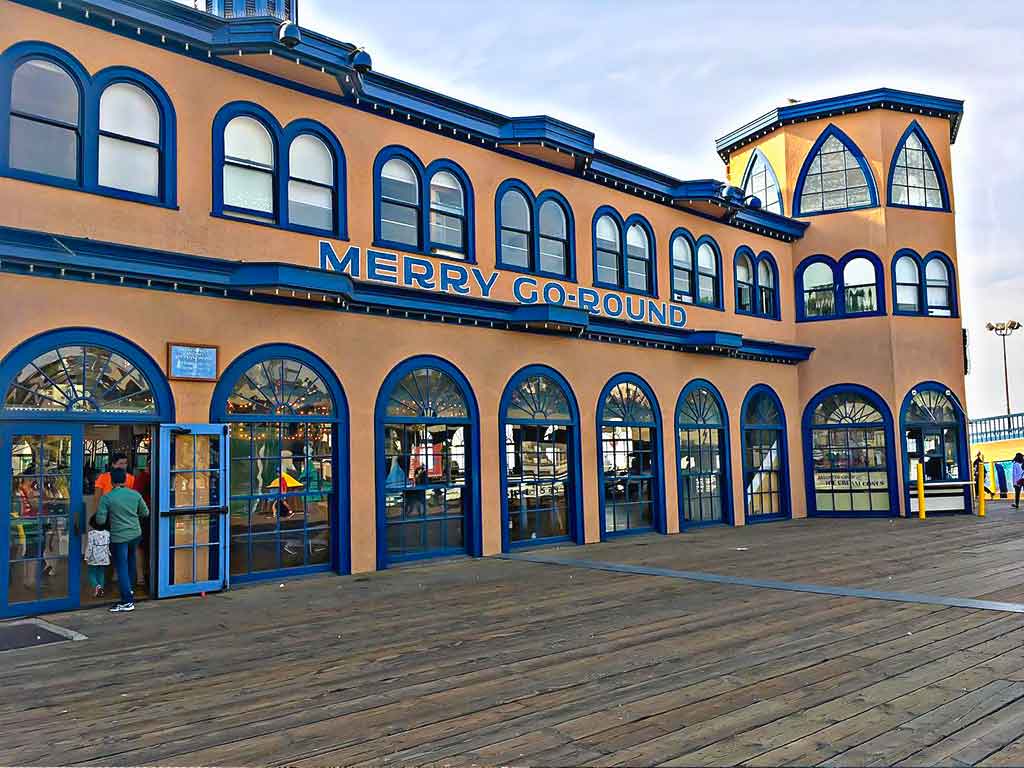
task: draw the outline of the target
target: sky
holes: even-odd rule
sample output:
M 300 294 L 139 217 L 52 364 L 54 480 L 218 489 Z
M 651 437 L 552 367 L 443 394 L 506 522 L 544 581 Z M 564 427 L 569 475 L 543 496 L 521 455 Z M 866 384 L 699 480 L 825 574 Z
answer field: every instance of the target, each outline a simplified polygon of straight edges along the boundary
M 973 417 L 1005 414 L 1001 343 L 984 325 L 1012 318 L 1024 322 L 1024 247 L 1013 233 L 1024 217 L 1024 143 L 1019 140 L 1024 119 L 1024 2 L 961 2 L 894 0 L 887 2 L 752 2 L 520 0 L 514 3 L 399 0 L 359 3 L 336 0 L 299 0 L 299 21 L 304 26 L 367 48 L 376 70 L 509 115 L 547 114 L 595 132 L 597 148 L 681 178 L 724 178 L 724 167 L 714 150 L 714 139 L 792 98 L 804 101 L 879 87 L 888 87 L 965 100 L 965 114 L 952 155 L 963 324 L 969 331 L 968 413 Z M 1012 411 L 1024 411 L 1024 328 L 1007 341 Z

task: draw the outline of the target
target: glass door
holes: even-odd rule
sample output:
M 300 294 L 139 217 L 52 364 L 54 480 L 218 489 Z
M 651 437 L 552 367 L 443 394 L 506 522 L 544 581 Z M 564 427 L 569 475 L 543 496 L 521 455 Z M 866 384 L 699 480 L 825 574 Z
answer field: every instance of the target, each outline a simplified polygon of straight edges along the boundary
M 227 489 L 228 487 L 226 426 L 205 424 L 176 424 L 160 426 L 159 474 L 158 597 L 166 597 L 220 590 L 228 585 Z
M 77 608 L 79 604 L 79 571 L 81 563 L 82 503 L 82 430 L 81 426 L 32 423 L 4 426 L 0 432 L 1 463 L 0 492 L 8 501 L 2 524 L 7 536 L 0 573 L 0 615 L 22 615 Z

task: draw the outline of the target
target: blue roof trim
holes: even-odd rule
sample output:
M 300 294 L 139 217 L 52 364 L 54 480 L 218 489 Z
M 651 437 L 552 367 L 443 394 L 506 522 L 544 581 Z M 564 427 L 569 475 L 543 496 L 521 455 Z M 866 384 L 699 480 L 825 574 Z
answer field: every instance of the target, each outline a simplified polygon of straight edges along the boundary
M 879 108 L 948 118 L 950 125 L 950 143 L 954 143 L 963 113 L 964 101 L 887 88 L 879 88 L 871 90 L 779 107 L 772 110 L 716 140 L 716 148 L 723 161 L 727 161 L 732 151 L 788 123 L 828 118 L 844 113 Z

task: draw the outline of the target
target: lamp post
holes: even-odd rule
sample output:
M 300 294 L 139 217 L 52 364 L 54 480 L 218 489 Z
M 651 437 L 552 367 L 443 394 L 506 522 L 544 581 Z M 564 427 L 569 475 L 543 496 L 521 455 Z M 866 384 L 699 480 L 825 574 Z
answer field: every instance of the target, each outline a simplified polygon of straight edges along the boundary
M 988 323 L 985 328 L 994 333 L 1002 339 L 1002 346 L 1004 366 L 1004 380 L 1006 399 L 1007 416 L 1011 415 L 1010 400 L 1010 393 L 1008 381 L 1007 359 L 1006 352 L 1006 338 L 1011 335 L 1014 331 L 1022 327 L 1020 323 L 1014 320 L 997 323 Z

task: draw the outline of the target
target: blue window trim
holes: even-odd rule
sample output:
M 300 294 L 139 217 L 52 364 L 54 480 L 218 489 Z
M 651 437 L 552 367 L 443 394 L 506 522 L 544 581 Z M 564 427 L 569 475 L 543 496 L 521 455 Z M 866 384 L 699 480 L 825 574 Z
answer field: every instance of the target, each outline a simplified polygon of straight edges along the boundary
M 754 305 L 759 317 L 777 321 L 781 321 L 781 303 L 782 293 L 779 270 L 774 257 L 768 250 L 760 252 L 756 258 L 755 265 L 754 284 L 757 292 Z M 772 273 L 775 297 L 772 313 L 766 313 L 761 306 L 759 267 L 763 263 L 767 263 Z
M 902 248 L 893 255 L 890 272 L 893 300 L 893 316 L 922 316 L 926 314 L 924 287 L 925 283 L 922 258 L 915 250 L 908 248 Z M 918 271 L 917 289 L 918 303 L 918 311 L 909 312 L 899 309 L 897 299 L 897 284 L 896 264 L 905 256 L 910 258 L 914 261 Z
M 833 124 L 829 124 L 822 132 L 806 156 L 800 171 L 795 188 L 792 209 L 794 217 L 805 217 L 871 209 L 879 206 L 877 187 L 869 164 L 859 147 L 839 128 Z M 860 206 L 803 213 L 800 208 L 800 202 L 806 176 L 814 159 L 821 147 L 828 138 L 834 136 L 853 154 L 865 176 L 867 181 L 870 200 L 869 204 Z
M 716 257 L 716 300 L 713 305 L 700 303 L 697 298 L 699 294 L 698 282 L 694 282 L 694 307 L 725 312 L 723 269 L 723 262 L 721 249 L 715 239 L 710 235 L 704 234 L 697 239 L 694 250 L 694 259 L 695 281 L 699 281 L 698 251 L 701 245 L 706 243 L 710 245 Z
M 687 383 L 681 391 L 676 402 L 674 423 L 676 432 L 673 436 L 676 454 L 676 470 L 679 529 L 682 532 L 689 528 L 702 527 L 703 523 L 685 523 L 683 504 L 683 478 L 680 470 L 682 457 L 678 433 L 681 428 L 706 429 L 715 428 L 706 425 L 680 421 L 679 415 L 687 396 L 696 389 L 701 388 L 706 389 L 716 401 L 722 415 L 722 422 L 719 428 L 723 434 L 722 452 L 723 470 L 722 504 L 723 524 L 735 525 L 733 503 L 731 452 L 729 414 L 724 399 L 718 389 L 708 379 L 698 378 Z
M 655 233 L 648 220 L 639 213 L 635 213 L 624 219 L 615 208 L 609 205 L 601 205 L 595 212 L 592 218 L 591 232 L 592 240 L 592 273 L 594 286 L 621 292 L 654 297 L 658 297 L 657 272 L 657 253 Z M 648 237 L 650 253 L 649 270 L 649 290 L 640 290 L 626 287 L 626 235 L 630 227 L 637 224 L 643 228 Z M 611 283 L 599 280 L 597 265 L 597 245 L 596 226 L 599 219 L 605 215 L 610 216 L 619 228 L 619 251 L 618 255 L 619 271 L 619 284 Z M 696 252 L 694 256 L 696 265 Z
M 932 144 L 919 122 L 915 118 L 908 126 L 897 143 L 895 150 L 890 161 L 886 186 L 887 194 L 887 207 L 904 208 L 937 212 L 951 212 L 949 192 L 942 165 Z M 942 204 L 940 208 L 913 205 L 893 202 L 892 197 L 893 178 L 900 151 L 911 134 L 917 134 L 932 162 L 939 184 Z
M 566 218 L 567 258 L 565 275 L 544 270 L 539 267 L 535 270 L 535 274 L 575 283 L 577 280 L 575 238 L 575 220 L 572 208 L 567 199 L 558 191 L 551 189 L 547 189 L 538 194 L 533 203 L 533 221 L 537 224 L 534 228 L 535 248 L 536 259 L 540 256 L 540 211 L 543 204 L 549 200 L 554 202 L 561 207 Z
M 299 118 L 283 127 L 267 109 L 253 102 L 237 101 L 224 105 L 215 115 L 212 125 L 212 215 L 220 218 L 342 240 L 348 240 L 346 205 L 346 159 L 340 143 L 330 130 L 314 120 Z M 273 188 L 274 212 L 268 217 L 265 212 L 252 211 L 252 215 L 263 216 L 264 220 L 254 221 L 244 216 L 248 213 L 243 209 L 236 209 L 224 204 L 223 171 L 225 156 L 224 130 L 230 121 L 239 116 L 249 117 L 261 123 L 271 137 L 274 157 Z M 335 175 L 334 194 L 335 201 L 334 220 L 330 230 L 291 224 L 288 220 L 288 189 L 291 141 L 301 134 L 311 134 L 324 141 L 333 158 Z
M 741 492 L 743 496 L 744 512 L 744 524 L 753 524 L 788 519 L 792 519 L 792 511 L 789 462 L 788 432 L 786 416 L 781 400 L 773 389 L 766 384 L 755 384 L 747 393 L 742 402 L 740 413 L 741 457 L 746 455 L 746 437 L 748 430 L 773 430 L 781 432 L 780 448 L 782 484 L 780 492 L 780 503 L 784 505 L 785 511 L 779 515 L 759 516 L 752 520 L 749 513 L 749 504 L 746 491 L 745 477 L 747 469 L 745 463 L 742 467 Z M 746 416 L 748 407 L 753 399 L 760 394 L 765 394 L 772 398 L 780 414 L 781 426 L 755 425 L 747 425 Z
M 849 252 L 837 262 L 825 254 L 816 254 L 801 261 L 794 273 L 796 300 L 797 322 L 808 322 L 881 316 L 886 315 L 886 306 L 884 274 L 885 270 L 879 257 L 870 251 L 859 249 Z M 872 264 L 875 272 L 876 302 L 876 310 L 869 312 L 846 313 L 845 283 L 843 274 L 846 264 L 853 259 L 862 257 L 868 259 Z M 803 277 L 806 270 L 815 263 L 826 263 L 832 271 L 835 313 L 830 315 L 812 317 L 807 315 L 804 302 Z
M 921 261 L 921 275 L 922 297 L 921 308 L 924 315 L 935 317 L 946 317 L 944 316 L 933 316 L 928 314 L 927 293 L 927 277 L 926 272 L 928 264 L 933 260 L 938 260 L 944 263 L 947 269 L 949 277 L 950 303 L 950 317 L 960 317 L 957 284 L 957 272 L 950 257 L 941 251 L 930 251 Z
M 697 283 L 696 240 L 688 230 L 682 227 L 677 227 L 672 233 L 669 239 L 668 261 L 669 265 L 669 290 L 670 298 L 673 302 L 691 304 L 695 306 L 704 306 L 695 304 L 695 296 Z M 691 263 L 690 267 L 691 279 L 689 292 L 678 291 L 679 296 L 684 298 L 676 299 L 677 292 L 674 284 L 675 267 L 672 256 L 674 244 L 677 238 L 682 238 L 688 242 L 691 250 Z
M 582 459 L 580 427 L 580 414 L 576 397 L 567 379 L 553 369 L 543 364 L 531 364 L 522 368 L 511 377 L 505 387 L 499 404 L 498 417 L 499 424 L 498 435 L 500 468 L 502 551 L 506 553 L 513 549 L 545 544 L 567 539 L 577 544 L 585 544 L 585 531 L 583 510 Z M 569 426 L 571 431 L 571 442 L 569 460 L 570 481 L 569 518 L 569 536 L 556 539 L 544 539 L 512 543 L 509 534 L 509 514 L 507 496 L 507 457 L 505 441 L 506 426 L 511 423 L 546 425 L 555 423 Z M 517 419 L 509 421 L 505 416 L 513 394 L 524 379 L 537 375 L 544 376 L 554 381 L 560 386 L 569 406 L 571 419 L 567 422 L 562 420 L 533 420 Z
M 667 534 L 667 523 L 664 490 L 664 468 L 662 419 L 660 406 L 654 392 L 644 379 L 632 372 L 620 372 L 611 377 L 601 391 L 597 401 L 595 417 L 596 425 L 597 491 L 599 506 L 599 532 L 601 541 L 625 535 L 655 531 L 663 534 Z M 604 404 L 612 388 L 625 381 L 637 385 L 650 401 L 655 417 L 653 428 L 656 433 L 653 441 L 654 453 L 652 464 L 654 470 L 652 515 L 653 519 L 653 527 L 610 532 L 606 532 L 605 527 L 606 514 L 605 507 L 603 456 L 603 435 L 602 428 L 605 424 L 602 419 Z M 607 422 L 612 426 L 635 426 L 652 427 L 650 423 L 634 424 L 626 422 Z
M 376 530 L 377 566 L 380 571 L 390 566 L 387 548 L 387 522 L 385 506 L 385 490 L 380 470 L 385 458 L 384 425 L 390 423 L 424 423 L 424 418 L 389 417 L 386 412 L 389 395 L 406 374 L 417 368 L 434 368 L 450 376 L 460 387 L 469 411 L 467 419 L 431 418 L 429 423 L 442 423 L 449 422 L 469 425 L 469 443 L 467 450 L 469 476 L 466 488 L 469 494 L 469 502 L 463 501 L 466 550 L 471 556 L 479 557 L 483 555 L 482 526 L 480 508 L 480 419 L 477 399 L 469 381 L 455 365 L 435 355 L 416 355 L 398 363 L 385 378 L 378 392 L 374 412 L 374 458 L 373 467 L 376 504 Z M 447 553 L 426 553 L 422 555 L 401 558 L 401 562 L 447 555 Z
M 251 348 L 234 359 L 222 372 L 211 396 L 210 409 L 210 423 L 255 422 L 300 422 L 317 421 L 335 424 L 337 438 L 334 442 L 332 459 L 335 476 L 335 508 L 330 511 L 330 525 L 333 544 L 330 564 L 291 569 L 283 569 L 232 577 L 232 582 L 256 581 L 330 570 L 343 574 L 351 574 L 349 444 L 349 408 L 346 396 L 340 382 L 329 365 L 318 356 L 301 347 L 285 343 L 272 343 Z M 242 415 L 228 413 L 227 401 L 238 379 L 253 365 L 272 358 L 285 358 L 301 363 L 313 371 L 323 380 L 331 395 L 335 411 L 333 417 L 325 418 L 291 415 Z
M 757 256 L 751 248 L 745 245 L 740 245 L 734 254 L 733 267 L 734 297 L 734 308 L 736 314 L 756 316 L 759 303 L 757 295 Z M 750 284 L 751 294 L 751 309 L 747 310 L 741 309 L 740 305 L 738 267 L 741 256 L 746 256 L 751 270 Z
M 785 215 L 785 208 L 782 193 L 782 188 L 778 181 L 774 168 L 760 147 L 756 147 L 751 154 L 746 166 L 742 180 L 741 187 L 746 195 L 753 194 L 747 191 L 747 186 L 756 158 L 760 157 L 768 170 L 768 172 L 775 184 L 777 192 L 777 200 L 780 210 L 778 215 Z M 768 201 L 762 201 L 762 208 L 767 210 Z
M 11 46 L 0 56 L 0 176 L 90 193 L 118 199 L 170 208 L 177 208 L 176 113 L 168 94 L 152 77 L 134 68 L 123 66 L 107 67 L 91 77 L 83 66 L 68 52 L 51 44 L 37 41 L 24 41 Z M 28 59 L 44 59 L 59 66 L 69 74 L 79 92 L 78 151 L 78 179 L 71 180 L 12 167 L 10 161 L 10 119 L 12 80 L 15 70 Z M 138 87 L 151 96 L 157 108 L 160 120 L 159 155 L 160 159 L 158 195 L 153 196 L 102 186 L 98 183 L 99 119 L 99 101 L 105 88 L 115 83 L 129 83 Z
M 823 389 L 810 399 L 803 412 L 801 424 L 807 513 L 808 517 L 894 517 L 900 515 L 900 508 L 898 496 L 893 414 L 888 405 L 881 396 L 869 388 L 858 384 L 844 383 L 829 386 Z M 818 513 L 816 506 L 813 460 L 813 414 L 816 407 L 827 397 L 844 392 L 862 396 L 881 412 L 886 443 L 887 480 L 890 505 L 889 514 L 878 512 L 837 512 L 829 511 Z M 872 422 L 871 426 L 877 426 L 878 422 Z M 851 425 L 852 429 L 860 425 Z
M 21 411 L 8 412 L 0 404 L 0 421 L 18 421 L 22 420 L 41 421 L 86 422 L 146 423 L 166 423 L 175 421 L 175 405 L 171 389 L 161 366 L 143 349 L 131 341 L 117 334 L 93 328 L 68 327 L 41 333 L 26 340 L 13 348 L 0 363 L 0 397 L 5 397 L 13 379 L 24 367 L 40 355 L 57 347 L 77 345 L 94 345 L 114 351 L 136 366 L 148 380 L 156 406 L 155 414 L 124 414 L 105 412 L 98 415 L 93 411 Z
M 947 395 L 957 411 L 957 424 L 959 431 L 957 457 L 961 472 L 970 472 L 970 460 L 968 440 L 968 431 L 964 408 L 958 396 L 948 387 L 934 380 L 927 380 L 919 383 L 909 390 L 902 401 L 899 416 L 901 448 L 901 461 L 903 472 L 903 502 L 906 517 L 910 517 L 910 497 L 916 486 L 916 475 L 911 475 L 906 436 L 907 427 L 916 423 L 907 423 L 906 416 L 915 391 L 937 391 Z M 965 509 L 968 513 L 973 513 L 973 500 L 971 486 L 969 485 L 964 489 Z
M 389 145 L 378 152 L 373 165 L 373 247 L 417 254 L 468 264 L 476 264 L 475 247 L 474 191 L 469 177 L 459 165 L 449 159 L 437 159 L 425 166 L 413 151 L 401 145 Z M 416 247 L 383 238 L 381 232 L 381 172 L 385 164 L 394 157 L 403 160 L 409 164 L 417 178 L 419 197 L 417 226 L 418 240 Z M 429 184 L 434 172 L 449 171 L 463 184 L 465 205 L 464 258 L 431 252 L 429 206 L 430 195 Z

